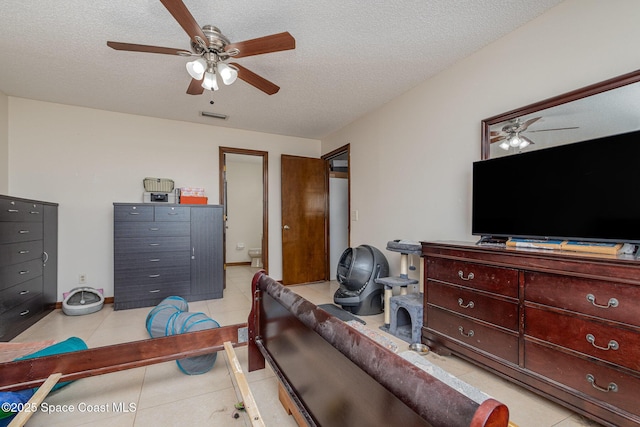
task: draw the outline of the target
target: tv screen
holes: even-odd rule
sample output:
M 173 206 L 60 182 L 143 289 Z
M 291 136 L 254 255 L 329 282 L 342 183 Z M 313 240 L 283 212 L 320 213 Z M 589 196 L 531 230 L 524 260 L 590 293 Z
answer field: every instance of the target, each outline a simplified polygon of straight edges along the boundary
M 640 243 L 640 131 L 628 133 L 493 159 L 475 162 L 473 168 L 472 234 L 483 236 L 575 240 L 598 242 L 623 242 Z

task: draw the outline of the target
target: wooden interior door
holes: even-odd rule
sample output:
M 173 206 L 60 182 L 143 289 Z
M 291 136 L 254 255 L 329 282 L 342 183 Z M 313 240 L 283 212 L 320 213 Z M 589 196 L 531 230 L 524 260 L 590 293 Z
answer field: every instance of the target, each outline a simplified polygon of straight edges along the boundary
M 282 231 L 283 285 L 289 285 L 327 280 L 327 176 L 326 162 L 322 159 L 283 155 L 281 159 Z

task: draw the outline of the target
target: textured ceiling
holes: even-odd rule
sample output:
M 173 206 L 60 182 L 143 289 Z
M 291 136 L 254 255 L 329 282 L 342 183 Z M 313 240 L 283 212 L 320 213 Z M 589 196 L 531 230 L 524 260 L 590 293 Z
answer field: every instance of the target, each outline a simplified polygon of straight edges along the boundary
M 335 131 L 543 13 L 561 0 L 413 0 L 361 1 L 325 0 L 314 2 L 294 0 L 183 0 L 199 25 L 216 25 L 233 43 L 289 30 L 296 40 L 296 50 L 240 58 L 237 62 L 280 86 L 278 94 L 269 96 L 240 80 L 215 92 L 196 96 L 185 94 L 190 80 L 185 68 L 187 57 L 117 51 L 107 48 L 107 40 L 189 50 L 189 38 L 159 0 L 38 0 L 1 0 L 0 8 L 0 91 L 12 96 L 119 112 L 279 134 L 319 139 Z M 202 110 L 229 115 L 225 121 L 199 116 Z

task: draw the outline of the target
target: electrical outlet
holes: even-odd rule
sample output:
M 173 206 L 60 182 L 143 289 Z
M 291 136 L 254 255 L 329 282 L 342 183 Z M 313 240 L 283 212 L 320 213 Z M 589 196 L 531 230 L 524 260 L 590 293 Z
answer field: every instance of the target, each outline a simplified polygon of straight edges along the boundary
M 82 273 L 78 275 L 78 283 L 81 284 L 86 284 L 86 274 Z

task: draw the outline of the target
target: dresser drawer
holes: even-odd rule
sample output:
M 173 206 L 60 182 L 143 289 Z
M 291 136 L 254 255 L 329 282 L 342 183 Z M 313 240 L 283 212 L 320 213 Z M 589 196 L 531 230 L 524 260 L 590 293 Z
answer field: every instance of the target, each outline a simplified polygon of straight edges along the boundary
M 124 284 L 116 289 L 114 296 L 114 304 L 122 303 L 132 301 L 146 301 L 158 299 L 156 303 L 165 298 L 172 295 L 179 296 L 185 296 L 189 294 L 190 288 L 189 278 L 183 276 L 181 281 L 166 281 L 153 283 L 145 282 L 147 283 L 140 282 Z
M 142 252 L 149 253 L 157 253 L 171 251 L 191 251 L 190 244 L 191 241 L 190 236 L 178 236 L 176 237 L 139 238 L 125 238 L 115 239 L 114 244 L 114 250 L 115 254 L 134 253 L 138 253 Z
M 518 305 L 515 299 L 511 302 L 491 297 L 486 294 L 475 292 L 462 288 L 443 284 L 438 282 L 428 281 L 428 287 L 427 291 L 429 304 L 436 305 L 458 313 L 498 325 L 514 331 L 518 331 Z
M 41 276 L 0 291 L 0 314 L 27 302 L 30 299 L 41 294 L 43 290 L 43 278 Z
M 525 300 L 569 310 L 633 325 L 640 326 L 640 305 L 638 299 L 639 287 L 612 282 L 533 272 L 525 272 Z
M 435 258 L 427 258 L 427 278 L 440 281 L 456 284 L 467 287 L 488 291 L 515 298 L 518 298 L 518 270 L 479 264 L 469 262 Z
M 0 221 L 38 222 L 43 221 L 43 205 L 41 204 L 15 200 L 5 199 L 0 199 Z
M 35 259 L 42 259 L 43 251 L 43 241 L 30 241 L 28 242 L 23 242 L 0 245 L 0 267 Z
M 0 244 L 19 242 L 39 240 L 43 239 L 43 224 L 36 222 L 7 222 L 3 223 L 0 223 Z
M 122 222 L 114 222 L 114 238 L 121 238 L 150 237 L 161 236 L 190 236 L 190 222 Z
M 118 272 L 122 271 L 128 274 L 132 271 L 148 271 L 159 268 L 189 267 L 191 260 L 189 251 L 172 251 L 170 252 L 142 253 L 135 253 L 131 254 L 127 253 L 116 254 L 114 258 L 114 269 Z
M 433 331 L 446 336 L 459 343 L 477 349 L 484 351 L 514 364 L 518 364 L 518 335 L 509 333 L 452 313 L 427 304 L 427 328 Z
M 0 268 L 0 290 L 6 289 L 14 285 L 25 282 L 34 278 L 42 275 L 43 266 L 42 265 L 42 260 L 34 260 L 3 267 Z
M 591 362 L 529 341 L 525 341 L 525 368 L 561 384 L 565 387 L 574 389 L 595 399 L 640 416 L 640 378 L 619 371 L 609 367 Z
M 149 205 L 128 205 L 126 206 L 116 206 L 114 209 L 114 221 L 154 221 L 154 207 Z
M 572 350 L 635 370 L 640 372 L 640 331 L 635 331 L 624 328 L 619 328 L 586 319 L 531 307 L 525 307 L 525 313 L 526 335 L 540 339 Z
M 155 206 L 155 221 L 161 221 L 159 222 L 170 221 L 190 221 L 190 213 L 191 211 L 189 207 L 171 206 Z
M 15 336 L 16 332 L 24 329 L 26 324 L 32 323 L 32 318 L 43 312 L 43 299 L 41 295 L 32 298 L 19 306 L 0 314 L 0 340 L 5 340 L 10 339 L 9 337 Z
M 133 286 L 150 284 L 152 285 L 157 284 L 158 286 L 185 281 L 190 282 L 190 264 L 174 267 L 152 267 L 145 269 L 135 269 L 131 270 L 121 269 L 115 269 L 114 274 L 115 287 L 114 291 L 118 292 L 122 288 L 127 288 Z

